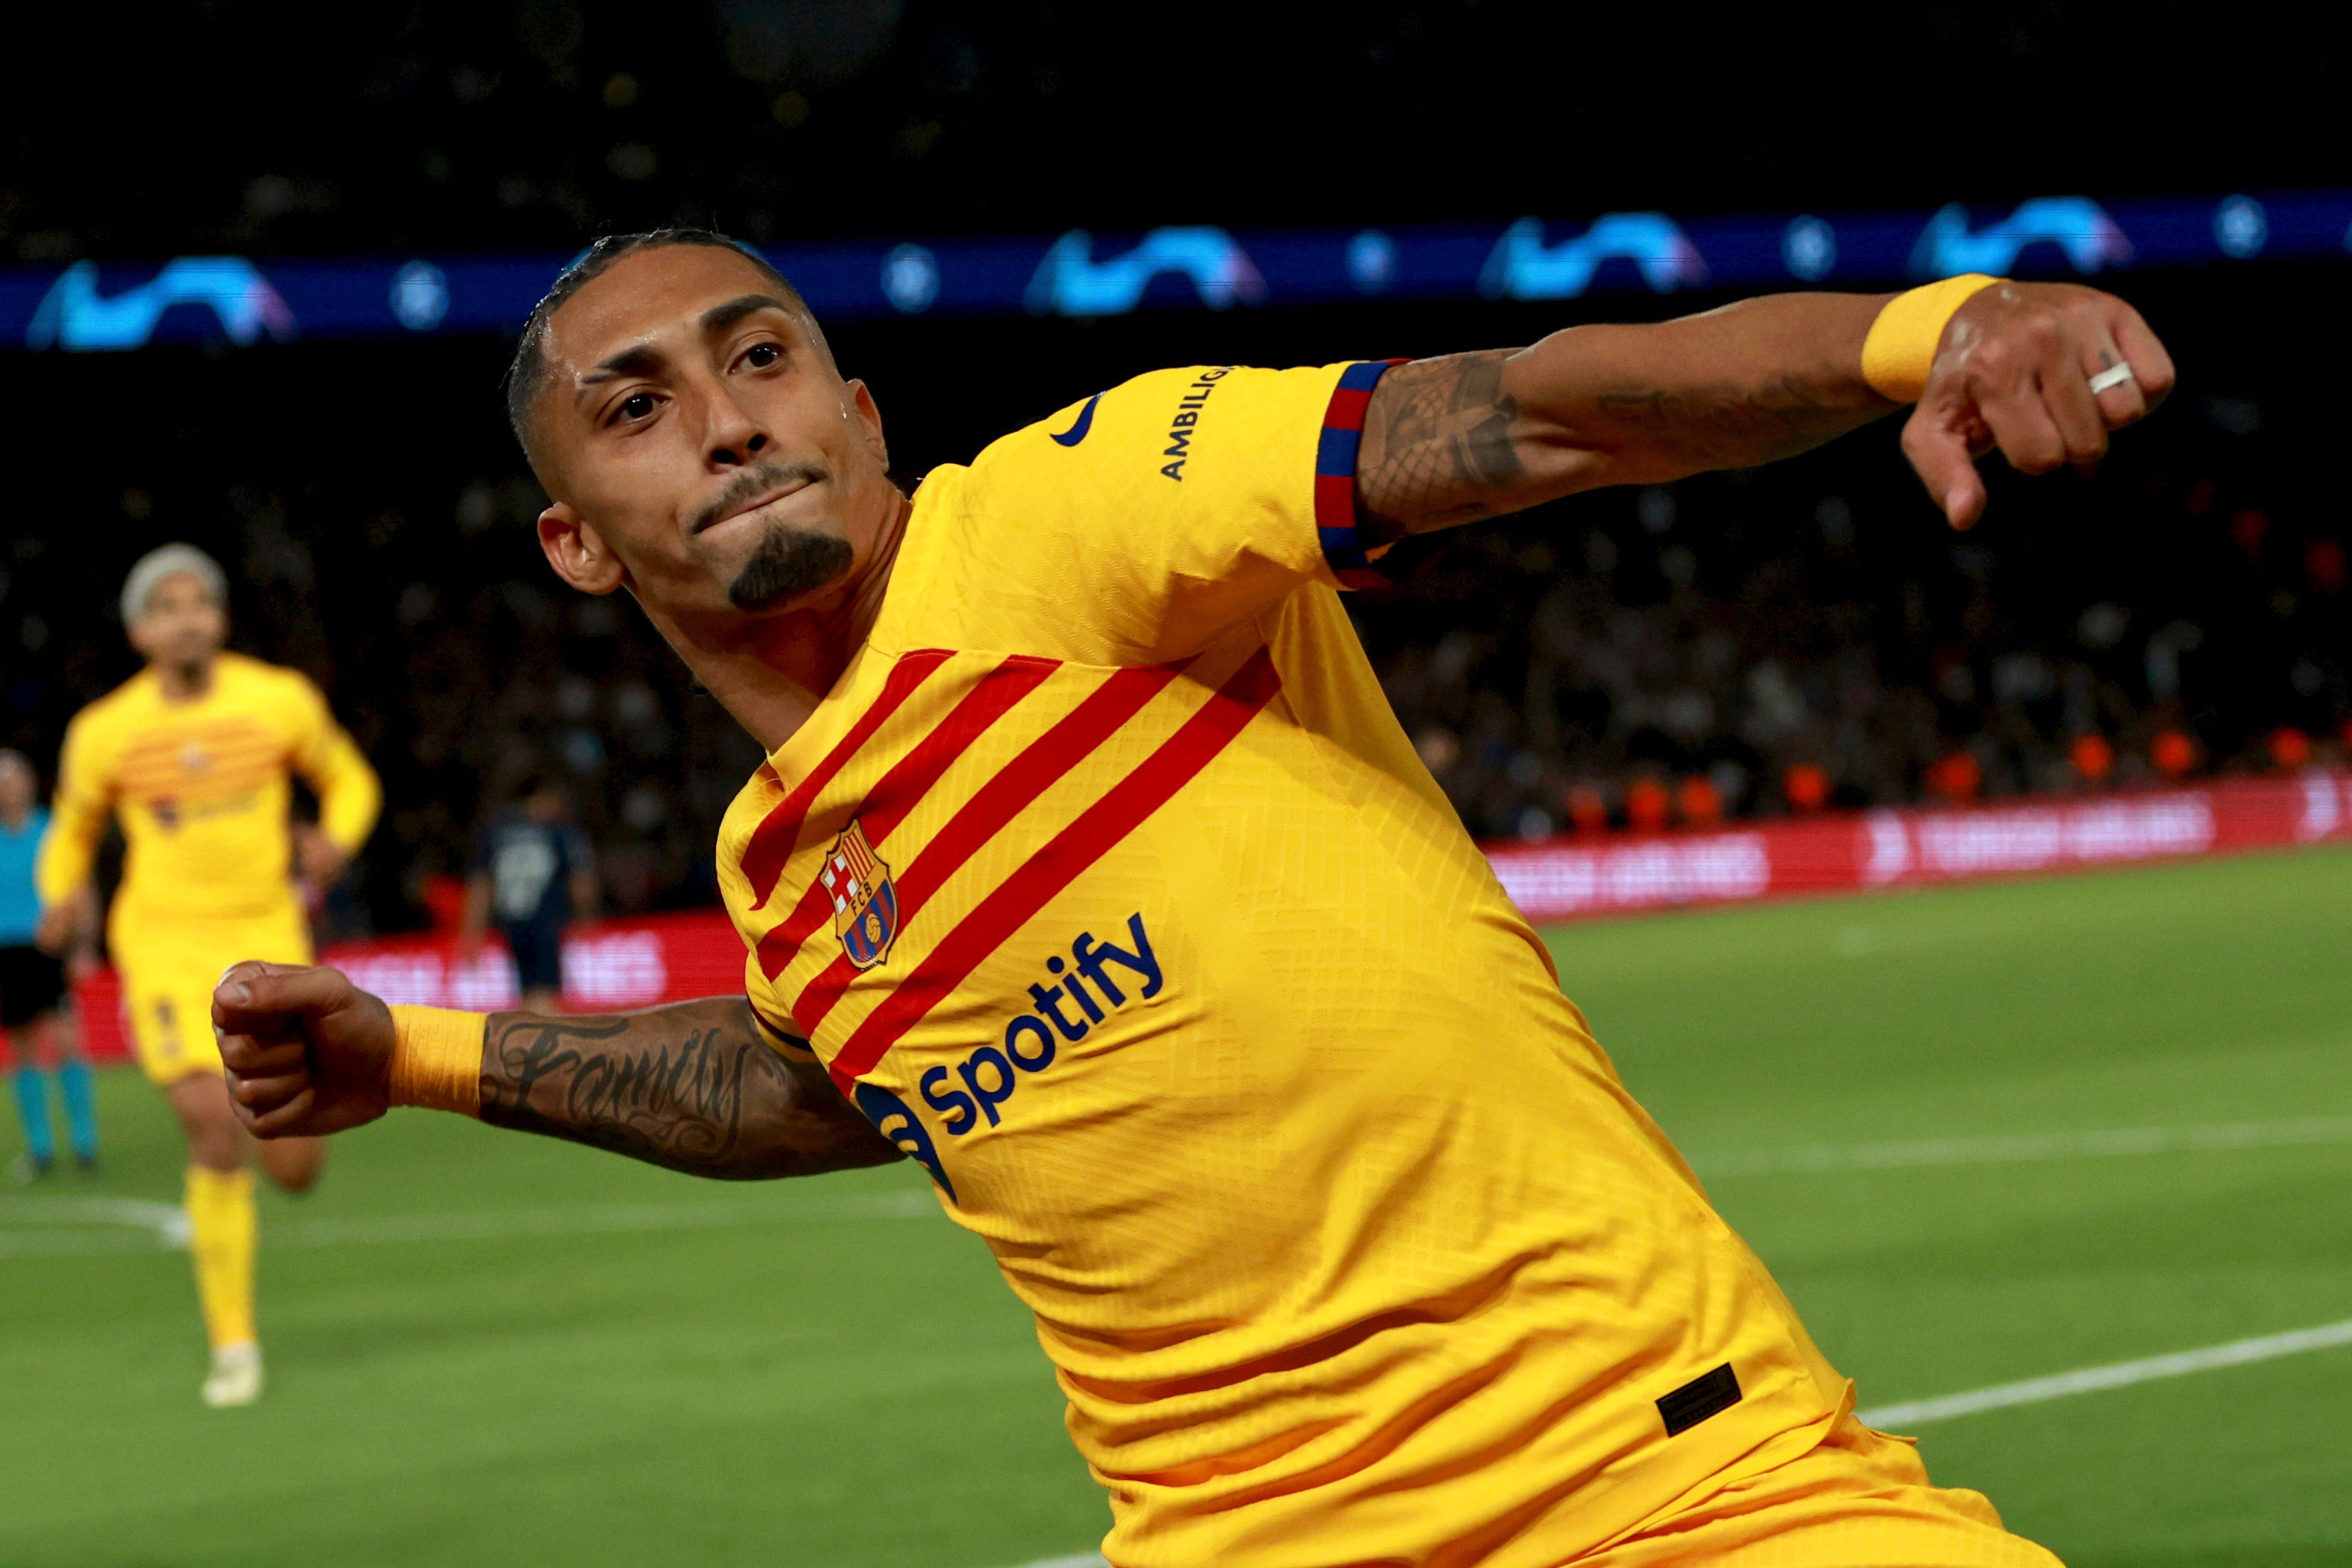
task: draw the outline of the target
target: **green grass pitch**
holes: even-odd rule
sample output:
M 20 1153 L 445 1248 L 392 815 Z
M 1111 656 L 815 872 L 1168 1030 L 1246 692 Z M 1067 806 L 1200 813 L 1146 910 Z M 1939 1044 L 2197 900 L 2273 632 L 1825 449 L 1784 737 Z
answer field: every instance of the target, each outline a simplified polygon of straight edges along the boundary
M 0 1197 L 0 1565 L 34 1568 L 680 1563 L 998 1568 L 1089 1549 L 1107 1515 L 1060 1429 L 1058 1399 L 1029 1327 L 980 1246 L 942 1221 L 908 1168 L 750 1188 L 695 1182 L 587 1152 L 415 1113 L 343 1139 L 317 1194 L 265 1197 L 261 1310 L 273 1383 L 260 1406 L 215 1414 L 197 1405 L 201 1349 L 185 1258 L 68 1199 L 176 1200 L 179 1162 L 163 1103 L 131 1073 L 104 1074 L 108 1171 Z M 1631 1082 L 1794 1297 L 1827 1352 L 1878 1406 L 2352 1318 L 2352 1143 L 2337 1137 L 2103 1155 L 2066 1139 L 2097 1130 L 2207 1127 L 2352 1116 L 2352 853 L 2334 851 L 1562 928 L 1549 934 L 1565 980 Z M 2312 1568 L 2352 1563 L 2352 1347 L 1953 1419 L 1922 1432 L 1937 1479 L 1989 1491 L 2011 1522 L 2082 1568 Z M 1857 1146 L 2057 1134 L 2036 1157 L 1920 1162 Z

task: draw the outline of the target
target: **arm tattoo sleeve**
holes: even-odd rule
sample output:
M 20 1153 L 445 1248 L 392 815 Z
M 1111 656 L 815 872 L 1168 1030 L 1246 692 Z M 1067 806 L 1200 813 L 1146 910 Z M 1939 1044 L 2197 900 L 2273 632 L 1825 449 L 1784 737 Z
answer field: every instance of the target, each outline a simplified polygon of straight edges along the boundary
M 778 1177 L 885 1163 L 902 1156 L 845 1102 L 821 1071 L 786 1060 L 767 1042 L 743 998 L 688 1002 L 632 1014 L 574 1018 L 504 1012 L 490 1018 L 483 1060 L 480 1115 L 485 1122 L 585 1144 L 690 1174 L 737 1180 Z
M 1558 331 L 1529 348 L 1456 354 L 1397 365 L 1380 381 L 1367 407 L 1357 465 L 1357 528 L 1373 545 L 1511 511 L 1603 484 L 1665 482 L 1704 470 L 1750 466 L 1795 455 L 1894 410 L 1861 379 L 1857 350 L 1879 301 L 1865 296 L 1772 296 L 1679 320 L 1647 326 L 1591 325 Z

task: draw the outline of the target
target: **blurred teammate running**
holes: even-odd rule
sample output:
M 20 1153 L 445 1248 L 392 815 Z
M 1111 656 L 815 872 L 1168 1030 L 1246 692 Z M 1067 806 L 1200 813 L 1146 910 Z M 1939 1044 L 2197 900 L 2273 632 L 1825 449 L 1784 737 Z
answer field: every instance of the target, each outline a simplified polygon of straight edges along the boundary
M 377 779 L 312 684 L 299 673 L 222 651 L 227 625 L 225 574 L 207 554 L 176 543 L 151 552 L 133 566 L 121 592 L 121 618 L 147 668 L 76 716 L 66 734 L 53 823 L 37 866 L 46 946 L 63 939 L 110 812 L 118 816 L 128 845 L 123 877 L 107 924 L 110 950 L 122 976 L 124 1011 L 140 1063 L 176 1111 L 190 1149 L 185 1195 L 197 1286 L 213 1355 L 202 1396 L 215 1406 L 247 1405 L 260 1395 L 263 1371 L 252 1311 L 256 1229 L 249 1141 L 232 1113 L 209 1012 L 211 990 L 228 964 L 255 955 L 307 964 L 311 945 L 289 854 L 312 886 L 331 884 L 372 829 L 381 800 Z M 321 1140 L 300 1138 L 260 1145 L 260 1166 L 284 1189 L 300 1192 L 317 1180 L 325 1153 Z M 289 830 L 290 772 L 300 772 L 319 796 L 321 823 Z
M 68 1114 L 68 1142 L 82 1170 L 95 1169 L 99 1155 L 94 1081 L 73 1009 L 66 963 L 36 945 L 41 909 L 35 883 L 35 862 L 49 813 L 38 804 L 37 780 L 29 760 L 15 750 L 0 750 L 0 1030 L 15 1061 L 9 1076 L 26 1146 L 17 1168 L 20 1179 L 37 1180 L 53 1168 L 58 1146 L 48 1112 L 47 1061 L 52 1061 Z M 86 898 L 72 939 L 83 953 L 91 936 Z
M 1953 523 L 1972 523 L 1985 496 L 1971 456 L 1997 447 L 2030 472 L 2092 462 L 2171 384 L 2166 352 L 2127 305 L 2088 288 L 1965 277 L 1893 298 L 1785 294 L 1654 326 L 1573 328 L 1524 349 L 1282 371 L 1207 366 L 1150 373 L 1095 394 L 899 492 L 870 390 L 842 376 L 805 305 L 770 267 L 705 234 L 601 241 L 536 310 L 515 358 L 509 412 L 551 497 L 539 538 L 557 574 L 591 593 L 625 590 L 769 756 L 721 826 L 719 880 L 747 949 L 746 994 L 598 1019 L 387 1009 L 331 971 L 241 964 L 215 994 L 236 1100 L 263 1134 L 331 1133 L 405 1103 L 435 1105 L 718 1176 L 786 1176 L 910 1156 L 928 1170 L 947 1214 L 989 1244 L 1058 1372 L 1071 1434 L 1110 1498 L 1117 1568 L 1540 1568 L 1727 1564 L 1853 1568 L 2049 1568 L 1975 1493 L 1933 1488 L 1908 1445 L 1855 1423 L 1851 1391 L 1620 1079 L 1391 712 L 1339 595 L 1382 580 L 1401 540 L 1608 483 L 1652 483 L 1795 455 L 1916 401 L 1905 447 Z

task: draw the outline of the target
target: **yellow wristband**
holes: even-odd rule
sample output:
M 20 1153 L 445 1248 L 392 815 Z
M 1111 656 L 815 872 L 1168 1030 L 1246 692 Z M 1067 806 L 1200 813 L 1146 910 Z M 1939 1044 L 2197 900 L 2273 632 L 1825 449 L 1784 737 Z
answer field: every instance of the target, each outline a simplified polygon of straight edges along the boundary
M 1929 372 L 1947 324 L 1965 301 L 1982 289 L 2002 280 L 1987 275 L 1966 274 L 1913 289 L 1895 297 L 1884 307 L 1867 334 L 1862 355 L 1863 376 L 1871 388 L 1884 397 L 1898 402 L 1915 402 L 1925 391 Z
M 487 1016 L 472 1012 L 396 1004 L 390 1008 L 394 1028 L 394 1046 L 388 1074 L 391 1104 L 418 1106 L 473 1115 L 478 1113 L 480 1072 L 486 1033 Z

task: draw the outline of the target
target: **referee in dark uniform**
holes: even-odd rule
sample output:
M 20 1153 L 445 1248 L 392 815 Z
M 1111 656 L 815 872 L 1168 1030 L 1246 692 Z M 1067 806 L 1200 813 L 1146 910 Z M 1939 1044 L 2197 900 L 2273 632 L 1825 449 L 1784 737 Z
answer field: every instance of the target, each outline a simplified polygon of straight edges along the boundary
M 598 885 L 591 847 L 572 820 L 568 798 L 553 780 L 535 774 L 523 779 L 511 803 L 487 824 L 478 841 L 468 883 L 460 954 L 471 955 L 488 929 L 495 927 L 505 941 L 516 966 L 521 1009 L 543 1012 L 559 1010 L 563 984 L 561 944 L 569 925 L 596 919 Z

